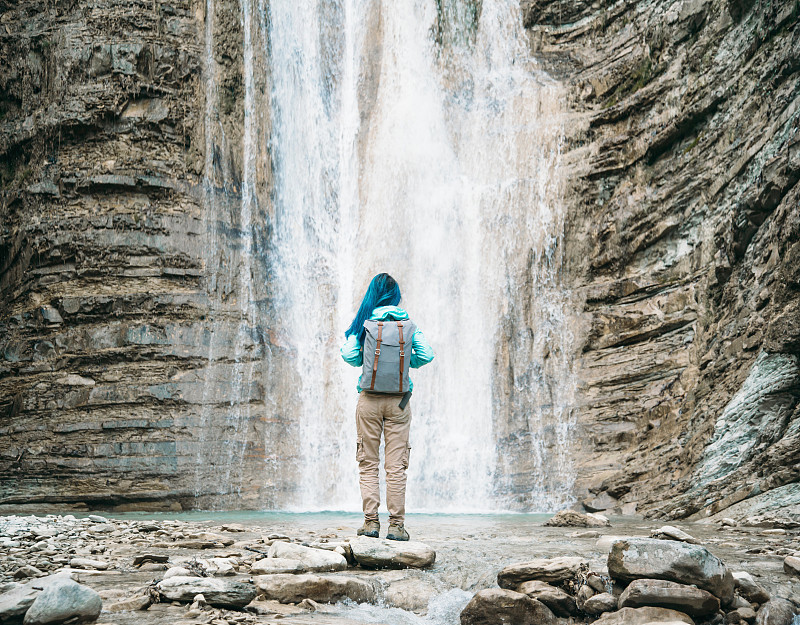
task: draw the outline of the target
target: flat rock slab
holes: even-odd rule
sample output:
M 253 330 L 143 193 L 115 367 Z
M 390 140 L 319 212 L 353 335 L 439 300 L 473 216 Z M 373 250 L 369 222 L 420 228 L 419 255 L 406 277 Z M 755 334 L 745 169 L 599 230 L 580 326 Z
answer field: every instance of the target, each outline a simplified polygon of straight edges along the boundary
M 531 580 L 536 580 L 548 583 L 558 583 L 575 578 L 579 573 L 588 569 L 588 560 L 577 557 L 557 557 L 548 559 L 537 559 L 522 563 L 507 566 L 498 573 L 497 581 L 499 586 L 506 589 L 513 589 L 523 582 Z
M 88 558 L 83 558 L 78 557 L 70 559 L 69 563 L 71 568 L 86 569 L 107 570 L 109 567 L 109 563 L 104 561 Z
M 593 625 L 646 625 L 652 623 L 680 623 L 688 625 L 694 625 L 694 621 L 686 614 L 679 611 L 657 607 L 650 607 L 634 608 L 626 607 L 614 612 L 607 612 L 594 622 Z
M 628 582 L 638 579 L 662 579 L 695 586 L 710 592 L 720 599 L 722 605 L 728 605 L 733 598 L 734 580 L 724 563 L 702 546 L 674 541 L 649 538 L 626 538 L 615 542 L 608 557 L 608 570 L 612 578 Z
M 557 620 L 554 614 L 542 603 L 522 593 L 504 589 L 490 588 L 478 592 L 463 609 L 460 615 L 461 625 L 555 625 Z
M 655 538 L 685 542 L 693 544 L 699 544 L 698 540 L 689 534 L 673 526 L 666 525 L 651 532 L 651 537 Z
M 308 571 L 317 572 L 338 571 L 347 569 L 347 562 L 344 556 L 333 551 L 312 548 L 294 543 L 279 541 L 271 544 L 268 554 L 270 558 L 279 558 L 299 561 Z
M 174 576 L 157 583 L 156 588 L 163 597 L 172 601 L 191 602 L 197 594 L 203 594 L 207 603 L 213 606 L 221 607 L 242 608 L 255 598 L 256 590 L 253 585 L 219 578 L 205 578 L 178 576 Z
M 708 591 L 695 587 L 666 580 L 644 579 L 632 581 L 619 598 L 619 607 L 630 607 L 635 608 L 647 606 L 663 607 L 683 612 L 693 617 L 701 617 L 716 612 L 720 606 L 719 599 Z
M 377 538 L 362 537 L 351 539 L 350 544 L 353 556 L 357 563 L 365 568 L 390 568 L 394 569 L 415 568 L 427 568 L 433 565 L 437 554 L 431 547 L 424 543 L 416 541 L 393 541 Z
M 517 591 L 539 601 L 545 605 L 558 617 L 567 617 L 577 614 L 577 608 L 575 598 L 561 589 L 541 581 L 535 580 L 531 580 L 522 583 L 517 587 Z
M 23 625 L 50 625 L 63 623 L 67 621 L 78 623 L 94 622 L 99 616 L 102 609 L 102 600 L 97 592 L 68 578 L 64 577 L 49 584 L 41 591 L 25 614 Z
M 376 594 L 374 586 L 368 582 L 358 578 L 344 575 L 279 574 L 257 576 L 254 581 L 258 590 L 265 598 L 278 601 L 282 603 L 297 603 L 305 599 L 309 599 L 322 603 L 331 603 L 345 599 L 349 599 L 355 602 L 375 602 Z
M 610 526 L 610 522 L 605 516 L 592 513 L 587 514 L 581 513 L 571 510 L 564 510 L 557 513 L 542 525 L 556 527 L 606 527 Z
M 251 574 L 256 575 L 290 573 L 299 573 L 306 572 L 307 568 L 298 560 L 283 558 L 265 558 L 255 562 L 251 566 Z

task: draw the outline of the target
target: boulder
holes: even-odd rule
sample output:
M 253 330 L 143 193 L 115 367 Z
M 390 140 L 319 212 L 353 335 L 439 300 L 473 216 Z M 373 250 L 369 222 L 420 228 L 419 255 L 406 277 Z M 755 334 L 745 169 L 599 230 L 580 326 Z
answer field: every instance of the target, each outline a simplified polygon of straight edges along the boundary
M 191 603 L 196 595 L 202 594 L 210 605 L 219 607 L 242 608 L 250 602 L 256 595 L 256 589 L 250 584 L 217 578 L 180 576 L 175 576 L 158 582 L 156 588 L 161 596 L 169 600 Z
M 20 620 L 33 603 L 40 591 L 33 588 L 30 584 L 22 584 L 12 583 L 0 596 L 0 623 L 11 622 L 15 620 Z
M 345 570 L 347 566 L 346 558 L 340 554 L 335 552 L 307 547 L 294 543 L 279 541 L 271 545 L 268 553 L 270 558 L 281 558 L 299 561 L 308 571 L 319 572 Z
M 53 625 L 63 623 L 67 621 L 71 623 L 85 623 L 94 622 L 99 616 L 102 609 L 102 600 L 97 592 L 66 577 L 50 583 L 40 592 L 26 613 L 23 621 L 23 625 Z
M 788 575 L 792 575 L 800 577 L 800 557 L 792 556 L 788 556 L 784 559 L 783 566 L 784 570 Z
M 301 573 L 307 570 L 305 566 L 298 560 L 282 558 L 266 558 L 257 561 L 251 565 L 251 574 L 256 575 L 290 573 Z
M 506 589 L 513 589 L 523 582 L 531 580 L 536 580 L 548 583 L 558 583 L 573 579 L 581 572 L 588 569 L 588 560 L 578 557 L 557 557 L 548 559 L 537 559 L 522 563 L 507 566 L 498 573 L 497 582 L 500 587 Z
M 539 601 L 545 605 L 558 617 L 568 617 L 577 613 L 577 608 L 575 600 L 573 597 L 561 589 L 541 581 L 537 580 L 530 580 L 520 584 L 515 590 Z
M 403 542 L 365 537 L 361 536 L 351 540 L 350 545 L 353 557 L 359 565 L 365 568 L 391 568 L 395 569 L 414 568 L 427 568 L 435 564 L 436 552 L 429 546 L 424 543 L 416 541 L 407 541 Z
M 117 612 L 146 610 L 151 605 L 152 601 L 149 595 L 138 595 L 112 603 L 106 607 L 106 610 L 111 613 Z
M 651 532 L 651 537 L 655 538 L 671 540 L 676 540 L 681 542 L 685 542 L 693 544 L 699 544 L 698 540 L 689 534 L 678 528 L 670 525 L 665 525 Z
M 586 599 L 583 603 L 583 611 L 591 615 L 599 615 L 606 612 L 615 611 L 617 608 L 617 598 L 612 595 L 612 594 L 604 592 L 605 593 L 600 593 Z
M 163 579 L 167 579 L 173 577 L 179 576 L 186 577 L 200 577 L 188 569 L 180 566 L 173 566 L 166 570 L 163 576 Z
M 669 609 L 657 607 L 651 607 L 631 608 L 627 607 L 614 612 L 607 612 L 594 622 L 593 625 L 646 625 L 650 623 L 662 623 L 694 625 L 694 621 L 687 615 L 681 612 Z
M 591 513 L 587 514 L 581 513 L 571 510 L 564 510 L 557 513 L 543 524 L 546 526 L 561 527 L 605 527 L 610 526 L 609 520 L 603 515 Z
M 386 589 L 384 598 L 387 605 L 409 611 L 421 612 L 425 610 L 428 606 L 429 601 L 436 595 L 436 588 L 430 583 L 422 579 L 410 577 L 391 582 Z
M 751 624 L 755 622 L 756 616 L 756 612 L 750 607 L 740 607 L 726 614 L 725 621 L 729 623 L 747 623 Z
M 522 593 L 504 589 L 490 588 L 478 592 L 463 609 L 460 615 L 461 625 L 555 625 L 557 620 L 554 614 L 542 603 Z
M 769 601 L 770 597 L 769 592 L 757 583 L 749 573 L 741 571 L 732 573 L 734 580 L 735 586 L 740 596 L 749 602 L 761 604 Z
M 228 576 L 232 576 L 236 574 L 236 570 L 234 562 L 228 558 L 210 558 L 208 559 L 198 559 L 197 561 L 203 569 L 204 572 L 208 575 L 219 577 Z
M 781 598 L 772 598 L 761 606 L 756 615 L 756 625 L 792 625 L 796 610 L 793 604 L 788 600 Z
M 709 592 L 695 587 L 666 580 L 646 579 L 640 579 L 632 581 L 619 598 L 619 607 L 630 607 L 635 608 L 647 606 L 663 607 L 683 612 L 693 617 L 705 616 L 719 610 L 720 604 L 719 599 Z
M 104 561 L 88 558 L 75 557 L 68 562 L 71 568 L 85 569 L 106 570 L 109 568 L 109 563 Z
M 340 575 L 329 576 L 305 574 L 274 574 L 258 576 L 254 579 L 259 592 L 264 595 L 266 599 L 276 600 L 282 603 L 297 603 L 307 598 L 322 603 L 330 603 L 345 599 L 349 599 L 355 602 L 373 602 L 376 597 L 375 587 L 368 582 L 355 577 Z
M 668 541 L 650 538 L 628 538 L 616 541 L 612 546 L 608 559 L 608 569 L 611 577 L 628 582 L 637 579 L 662 579 L 695 586 L 710 592 L 720 599 L 723 606 L 728 605 L 733 598 L 734 584 L 733 577 L 724 564 L 704 547 L 675 541 Z

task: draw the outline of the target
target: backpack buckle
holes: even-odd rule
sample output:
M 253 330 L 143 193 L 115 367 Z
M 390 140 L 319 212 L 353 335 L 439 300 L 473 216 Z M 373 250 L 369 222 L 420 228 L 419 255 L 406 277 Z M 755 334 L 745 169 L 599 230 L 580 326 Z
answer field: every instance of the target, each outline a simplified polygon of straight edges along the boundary
M 399 355 L 402 356 L 404 356 L 404 354 L 405 356 L 404 351 L 400 351 Z
M 379 356 L 381 352 L 380 353 L 380 349 L 376 349 L 375 351 L 375 355 L 378 356 Z

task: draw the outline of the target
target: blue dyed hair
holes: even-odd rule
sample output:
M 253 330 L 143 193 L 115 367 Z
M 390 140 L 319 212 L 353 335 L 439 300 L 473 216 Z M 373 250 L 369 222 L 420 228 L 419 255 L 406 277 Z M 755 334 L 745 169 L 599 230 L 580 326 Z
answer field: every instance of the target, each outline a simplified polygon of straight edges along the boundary
M 345 337 L 357 334 L 359 342 L 363 344 L 365 335 L 364 322 L 369 319 L 374 309 L 381 306 L 397 306 L 401 299 L 401 293 L 397 283 L 388 273 L 380 273 L 373 277 L 368 287 L 357 313 L 350 326 L 345 332 Z

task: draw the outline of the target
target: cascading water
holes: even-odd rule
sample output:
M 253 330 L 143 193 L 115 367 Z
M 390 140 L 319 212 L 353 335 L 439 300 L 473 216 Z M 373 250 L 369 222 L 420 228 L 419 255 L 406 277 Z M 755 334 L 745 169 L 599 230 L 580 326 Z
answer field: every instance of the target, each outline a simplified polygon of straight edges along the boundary
M 560 90 L 529 60 L 518 4 L 513 0 L 322 0 L 318 2 L 271 0 L 267 7 L 269 44 L 263 50 L 271 79 L 270 107 L 272 127 L 274 225 L 269 256 L 274 320 L 270 321 L 293 353 L 292 386 L 277 401 L 276 412 L 296 415 L 298 483 L 288 505 L 301 509 L 358 509 L 354 421 L 356 372 L 339 360 L 338 347 L 371 275 L 386 270 L 399 280 L 405 306 L 437 352 L 433 365 L 411 374 L 415 382 L 408 510 L 465 511 L 530 508 L 546 511 L 569 502 L 573 477 L 569 456 L 571 378 L 569 374 L 570 337 L 565 324 L 566 297 L 559 285 L 562 216 L 559 199 Z

